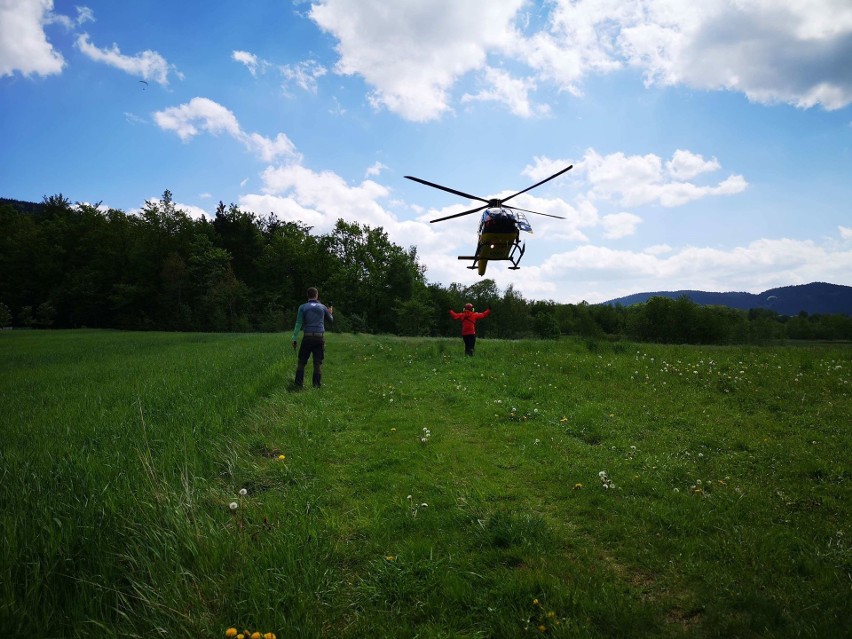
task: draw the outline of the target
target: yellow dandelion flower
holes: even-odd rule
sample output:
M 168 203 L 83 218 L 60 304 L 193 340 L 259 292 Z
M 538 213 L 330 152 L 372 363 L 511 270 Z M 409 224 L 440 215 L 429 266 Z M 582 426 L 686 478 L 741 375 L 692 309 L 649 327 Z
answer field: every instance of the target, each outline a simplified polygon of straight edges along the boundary
M 565 416 L 563 416 L 560 420 L 560 422 L 564 422 L 563 423 L 568 421 L 568 418 Z
M 393 561 L 397 558 L 395 556 L 389 555 L 384 558 L 388 561 Z
M 578 490 L 583 488 L 583 484 L 581 483 L 576 483 L 574 486 L 574 490 Z
M 237 629 L 233 627 L 229 628 L 225 631 L 225 637 L 236 637 L 238 633 Z
M 533 599 L 533 604 L 534 606 L 538 606 L 540 602 L 538 602 L 540 601 L 536 598 Z
M 280 461 L 284 461 L 286 459 L 285 455 L 281 454 L 278 456 L 278 460 Z
M 394 427 L 393 426 L 390 430 L 392 431 L 390 432 L 396 432 L 397 429 Z
M 276 635 L 274 633 L 270 632 L 269 632 L 265 634 L 264 635 L 264 639 L 276 639 Z
M 553 611 L 549 611 L 547 614 L 547 617 L 551 619 L 553 619 L 556 615 L 557 614 Z
M 547 629 L 545 625 L 544 626 L 543 624 L 538 627 L 538 630 L 542 633 L 546 632 Z
M 261 639 L 262 636 L 260 632 L 259 631 L 257 631 L 253 633 L 252 632 L 251 639 Z
M 237 635 L 236 639 L 245 639 L 245 635 L 242 633 L 241 633 Z

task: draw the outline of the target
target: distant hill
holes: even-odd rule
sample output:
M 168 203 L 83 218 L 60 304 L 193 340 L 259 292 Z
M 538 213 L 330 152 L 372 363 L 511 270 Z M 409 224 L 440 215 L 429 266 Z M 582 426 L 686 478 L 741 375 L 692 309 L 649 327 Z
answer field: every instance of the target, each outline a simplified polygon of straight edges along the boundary
M 37 203 L 22 201 L 14 199 L 0 197 L 0 206 L 9 205 L 14 209 L 23 213 L 40 213 L 44 207 L 43 203 Z
M 689 290 L 638 293 L 604 302 L 604 304 L 628 306 L 644 302 L 653 297 L 663 297 L 675 299 L 685 296 L 695 303 L 701 305 L 719 305 L 744 310 L 755 308 L 770 309 L 782 315 L 796 315 L 802 311 L 811 314 L 839 314 L 852 315 L 852 287 L 820 282 L 809 284 L 783 287 L 771 289 L 758 294 L 742 292 L 709 292 Z

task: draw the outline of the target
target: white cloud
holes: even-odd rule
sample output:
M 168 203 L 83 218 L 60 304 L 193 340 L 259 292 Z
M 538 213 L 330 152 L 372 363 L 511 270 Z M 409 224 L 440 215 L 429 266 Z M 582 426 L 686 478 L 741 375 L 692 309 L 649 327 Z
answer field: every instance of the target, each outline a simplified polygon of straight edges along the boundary
M 643 252 L 652 255 L 659 255 L 671 252 L 673 250 L 672 247 L 667 244 L 657 244 L 645 248 Z
M 51 21 L 53 4 L 52 0 L 0 0 L 0 77 L 11 75 L 17 71 L 26 77 L 33 74 L 44 76 L 61 73 L 65 65 L 64 57 L 48 42 L 44 29 L 45 24 Z
M 175 209 L 184 211 L 188 216 L 195 219 L 213 218 L 205 209 L 192 205 L 178 203 L 174 203 Z
M 173 67 L 158 52 L 147 50 L 133 56 L 123 55 L 115 43 L 108 49 L 101 49 L 91 43 L 87 32 L 79 35 L 76 41 L 76 45 L 82 53 L 94 61 L 103 63 L 132 75 L 156 82 L 164 86 L 168 85 L 168 76 Z
M 295 147 L 291 140 L 284 133 L 278 133 L 274 139 L 267 138 L 257 133 L 243 134 L 237 138 L 242 140 L 250 149 L 255 151 L 264 162 L 271 162 L 280 157 L 288 157 L 293 158 L 298 157 Z
M 73 19 L 68 16 L 52 13 L 48 15 L 46 22 L 60 24 L 70 31 L 86 22 L 95 20 L 93 11 L 89 8 L 84 6 L 76 6 L 77 17 Z
M 317 80 L 321 77 L 327 74 L 327 69 L 323 66 L 313 60 L 306 60 L 293 65 L 286 65 L 279 67 L 283 77 L 287 83 L 293 83 L 305 91 L 316 94 L 317 90 Z
M 154 120 L 161 129 L 173 131 L 185 142 L 203 131 L 216 135 L 226 133 L 240 142 L 265 162 L 271 162 L 279 158 L 299 159 L 299 155 L 290 139 L 281 132 L 273 139 L 267 138 L 257 133 L 247 133 L 242 130 L 234 114 L 223 106 L 207 98 L 196 97 L 185 104 L 154 113 Z
M 366 174 L 367 177 L 374 176 L 379 176 L 383 170 L 389 169 L 388 167 L 382 163 L 377 160 L 374 164 L 367 169 Z
M 601 218 L 601 224 L 604 230 L 604 237 L 608 239 L 619 239 L 634 234 L 637 226 L 642 221 L 640 217 L 630 213 L 622 212 L 621 213 L 606 215 Z
M 666 164 L 667 170 L 672 177 L 678 180 L 688 180 L 702 173 L 707 172 L 714 171 L 720 168 L 719 162 L 714 158 L 706 162 L 701 155 L 695 154 L 689 151 L 677 149 L 670 160 Z
M 365 0 L 355 3 L 345 0 L 325 0 L 312 5 L 309 15 L 321 28 L 336 37 L 339 59 L 334 71 L 343 75 L 360 75 L 373 89 L 369 99 L 374 108 L 385 108 L 411 121 L 426 121 L 435 119 L 451 110 L 449 91 L 456 81 L 470 71 L 483 68 L 489 51 L 507 48 L 516 37 L 513 20 L 524 0 L 482 3 L 436 0 L 425 2 L 389 3 L 384 0 Z
M 545 27 L 531 34 L 523 0 L 483 3 L 436 0 L 432 2 L 389 3 L 383 0 L 322 0 L 312 5 L 308 16 L 337 40 L 337 74 L 361 76 L 372 89 L 368 99 L 377 108 L 385 108 L 411 121 L 430 121 L 453 111 L 452 89 L 471 72 L 482 71 L 490 88 L 461 95 L 462 103 L 485 100 L 502 102 L 519 117 L 529 117 L 547 108 L 530 104 L 529 93 L 545 84 L 580 97 L 586 77 L 629 67 L 643 73 L 647 85 L 681 85 L 706 90 L 741 91 L 752 101 L 763 103 L 784 102 L 804 108 L 820 105 L 829 110 L 852 104 L 852 76 L 848 73 L 852 30 L 852 5 L 846 0 L 704 0 L 552 0 L 541 5 Z M 526 64 L 534 77 L 518 79 L 493 67 Z
M 154 114 L 156 123 L 163 129 L 175 131 L 183 141 L 187 141 L 200 132 L 196 125 L 200 126 L 204 130 L 215 135 L 225 131 L 236 138 L 240 138 L 242 134 L 239 124 L 233 113 L 221 105 L 207 98 L 195 97 L 188 103 L 175 107 L 171 107 Z
M 566 216 L 566 221 L 534 217 L 535 231 L 530 248 L 541 239 L 586 243 L 581 246 L 549 256 L 540 264 L 534 264 L 535 249 L 525 259 L 522 271 L 512 272 L 499 263 L 491 265 L 486 276 L 495 277 L 502 288 L 512 284 L 529 299 L 553 299 L 564 302 L 598 302 L 638 291 L 691 289 L 760 291 L 776 286 L 820 280 L 841 282 L 852 269 L 852 251 L 835 244 L 788 239 L 762 239 L 728 249 L 697 246 L 677 247 L 657 243 L 640 250 L 620 250 L 589 244 L 581 229 L 600 227 L 607 238 L 622 237 L 633 231 L 642 219 L 628 212 L 599 216 L 593 203 L 581 195 L 573 206 L 560 199 L 545 199 L 526 194 L 518 197 L 518 206 Z M 468 203 L 423 212 L 417 220 L 404 220 L 384 206 L 391 194 L 388 188 L 370 179 L 351 185 L 331 171 L 316 172 L 297 164 L 269 167 L 262 173 L 264 192 L 245 195 L 239 201 L 241 208 L 260 214 L 275 213 L 279 218 L 312 226 L 317 234 L 330 232 L 338 218 L 385 229 L 392 242 L 404 247 L 416 245 L 420 261 L 427 267 L 428 280 L 448 285 L 454 281 L 468 286 L 481 279 L 456 258 L 458 254 L 470 254 L 476 242 L 475 226 L 462 219 L 431 225 L 426 220 L 464 210 Z M 406 208 L 403 203 L 393 202 L 395 209 Z M 541 157 L 540 166 L 548 166 L 548 160 Z M 558 237 L 560 232 L 572 238 Z
M 281 220 L 300 223 L 312 227 L 316 232 L 323 233 L 330 231 L 335 221 L 320 211 L 302 206 L 291 197 L 284 197 L 268 194 L 248 194 L 240 197 L 239 204 L 241 208 L 262 215 L 273 213 Z
M 852 79 L 847 71 L 852 25 L 852 6 L 844 0 L 744 0 L 736 2 L 725 0 L 708 0 L 699 4 L 686 0 L 613 2 L 605 0 L 557 0 L 551 32 L 559 50 L 579 50 L 586 67 L 579 70 L 571 80 L 575 80 L 583 73 L 607 69 L 606 63 L 616 66 L 627 64 L 643 71 L 648 84 L 685 85 L 701 89 L 722 89 L 740 91 L 754 101 L 764 103 L 784 102 L 801 107 L 821 105 L 827 109 L 836 109 L 852 103 Z M 542 72 L 555 72 L 546 64 Z
M 147 123 L 147 120 L 131 112 L 124 112 L 124 114 L 126 121 L 132 124 L 143 124 Z
M 551 111 L 547 105 L 534 105 L 529 98 L 529 92 L 536 90 L 536 82 L 530 78 L 522 79 L 514 78 L 504 70 L 487 67 L 484 73 L 484 81 L 489 87 L 476 94 L 465 93 L 461 99 L 462 103 L 477 101 L 492 101 L 502 103 L 515 115 L 526 118 L 536 115 L 546 115 Z
M 385 226 L 394 221 L 393 217 L 382 208 L 378 201 L 389 194 L 387 188 L 371 180 L 364 180 L 360 185 L 350 186 L 338 175 L 329 171 L 318 173 L 299 165 L 293 164 L 284 166 L 268 167 L 262 174 L 265 194 L 288 194 L 302 206 L 319 210 L 330 219 L 331 225 L 338 218 L 359 220 L 372 226 Z
M 197 206 L 179 203 L 173 201 L 172 204 L 175 211 L 182 211 L 193 219 L 210 219 L 215 216 L 210 215 L 207 211 L 202 208 Z M 161 196 L 157 196 L 146 199 L 145 207 L 150 203 L 160 207 L 162 201 Z M 139 215 L 143 208 L 131 208 L 125 212 L 130 215 Z
M 551 159 L 541 156 L 536 156 L 534 159 L 534 165 L 527 165 L 520 174 L 528 176 L 533 182 L 537 182 L 557 173 L 561 170 L 573 164 L 572 161 L 557 159 Z M 566 175 L 570 177 L 570 172 Z
M 758 292 L 777 286 L 820 281 L 845 281 L 852 270 L 852 251 L 828 243 L 820 245 L 811 241 L 783 239 L 763 239 L 729 249 L 702 247 L 685 247 L 678 250 L 658 250 L 652 247 L 643 252 L 619 251 L 604 247 L 587 245 L 549 257 L 535 273 L 538 278 L 553 283 L 564 301 L 586 299 L 591 302 L 599 302 L 619 296 L 642 291 L 669 290 L 747 291 Z M 592 288 L 607 291 L 594 299 L 586 293 Z
M 276 65 L 269 61 L 259 58 L 254 54 L 248 51 L 234 50 L 232 54 L 232 59 L 245 65 L 253 76 L 257 77 L 259 73 L 265 73 L 270 69 L 277 69 L 281 74 L 285 82 L 285 89 L 289 84 L 293 84 L 308 92 L 317 93 L 317 80 L 328 73 L 328 69 L 314 60 L 305 60 L 291 65 Z
M 263 67 L 263 62 L 258 60 L 257 56 L 249 52 L 236 50 L 232 52 L 232 59 L 245 65 L 253 76 L 257 75 L 259 63 Z
M 352 186 L 332 171 L 315 172 L 296 163 L 282 166 L 270 166 L 262 174 L 264 186 L 262 193 L 247 194 L 240 197 L 240 206 L 259 214 L 274 213 L 281 219 L 300 222 L 313 227 L 317 233 L 326 233 L 332 230 L 338 219 L 365 224 L 373 228 L 382 227 L 393 242 L 403 247 L 417 245 L 418 251 L 434 255 L 453 251 L 459 241 L 453 228 L 439 228 L 421 220 L 402 220 L 383 206 L 382 202 L 388 198 L 390 190 L 374 181 L 368 179 Z
M 852 228 L 842 226 L 838 226 L 838 228 L 840 235 L 843 240 L 848 240 L 852 239 Z
M 740 175 L 732 175 L 715 185 L 703 186 L 681 181 L 682 176 L 693 175 L 720 167 L 715 159 L 707 162 L 700 156 L 687 151 L 678 150 L 667 164 L 668 176 L 662 170 L 662 159 L 654 154 L 627 156 L 620 151 L 603 157 L 593 149 L 588 149 L 576 171 L 585 175 L 590 187 L 590 197 L 596 199 L 613 200 L 624 206 L 633 207 L 656 202 L 665 207 L 674 207 L 709 196 L 738 194 L 747 188 L 747 181 Z

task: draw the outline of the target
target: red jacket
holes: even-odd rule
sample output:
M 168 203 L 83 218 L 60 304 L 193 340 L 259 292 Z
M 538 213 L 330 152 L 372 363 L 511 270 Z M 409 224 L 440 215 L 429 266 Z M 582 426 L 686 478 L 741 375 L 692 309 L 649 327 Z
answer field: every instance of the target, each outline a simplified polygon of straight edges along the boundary
M 477 320 L 488 317 L 491 311 L 490 308 L 483 312 L 465 311 L 461 313 L 457 313 L 450 309 L 449 312 L 451 316 L 454 320 L 461 320 L 462 324 L 462 335 L 476 335 L 475 324 Z

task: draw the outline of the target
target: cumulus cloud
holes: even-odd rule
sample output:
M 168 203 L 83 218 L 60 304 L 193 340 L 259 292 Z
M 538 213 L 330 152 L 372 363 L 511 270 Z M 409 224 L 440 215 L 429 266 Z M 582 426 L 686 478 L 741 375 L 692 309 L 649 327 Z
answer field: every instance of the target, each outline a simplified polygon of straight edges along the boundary
M 838 226 L 838 228 L 840 235 L 843 240 L 848 240 L 852 239 L 852 228 L 842 226 Z
M 544 37 L 554 49 L 573 52 L 579 62 L 565 71 L 553 58 L 529 61 L 544 73 L 560 80 L 571 89 L 584 74 L 627 66 L 642 70 L 647 84 L 684 85 L 701 89 L 741 91 L 751 100 L 762 103 L 786 102 L 801 107 L 821 105 L 827 109 L 836 109 L 852 103 L 852 78 L 848 63 L 852 34 L 852 5 L 842 0 L 777 0 L 773 2 L 712 0 L 697 5 L 690 0 L 608 2 L 601 0 L 557 0 L 551 18 L 551 25 Z
M 264 65 L 263 61 L 259 61 L 256 55 L 246 51 L 240 51 L 236 50 L 232 52 L 232 59 L 245 65 L 253 76 L 256 76 L 258 71 L 258 66 L 260 65 L 262 70 Z
M 389 169 L 387 168 L 389 167 L 378 161 L 368 168 L 366 172 L 366 176 L 379 176 L 383 170 Z
M 674 153 L 671 160 L 666 162 L 666 168 L 669 174 L 674 178 L 680 180 L 688 180 L 702 173 L 715 171 L 720 168 L 719 162 L 714 158 L 706 162 L 701 155 L 691 153 L 690 151 L 678 149 Z
M 316 233 L 330 233 L 338 219 L 367 225 L 373 228 L 382 227 L 393 242 L 404 247 L 416 245 L 421 255 L 439 256 L 454 251 L 459 241 L 455 230 L 451 228 L 439 228 L 422 220 L 403 220 L 395 213 L 386 208 L 385 202 L 390 195 L 390 189 L 368 178 L 357 184 L 349 184 L 343 178 L 332 171 L 317 172 L 295 163 L 285 165 L 269 166 L 262 174 L 263 185 L 262 192 L 246 194 L 240 197 L 239 203 L 242 208 L 261 214 L 273 213 L 282 220 L 299 222 L 313 227 Z
M 544 83 L 580 97 L 586 77 L 631 67 L 644 75 L 646 84 L 741 92 L 754 102 L 838 109 L 852 103 L 852 77 L 849 60 L 852 43 L 852 5 L 845 0 L 744 0 L 736 2 L 725 0 L 650 2 L 646 0 L 553 0 L 542 5 L 544 27 L 531 31 L 520 0 L 479 4 L 442 0 L 429 3 L 388 3 L 381 0 L 323 0 L 312 5 L 308 16 L 337 40 L 336 74 L 361 76 L 371 88 L 370 103 L 413 121 L 430 121 L 453 111 L 453 87 L 472 72 L 480 72 L 488 87 L 476 93 L 464 92 L 461 102 L 500 101 L 521 118 L 545 112 L 546 105 L 533 105 L 527 96 Z M 504 62 L 507 69 L 524 63 L 530 72 L 522 80 L 494 67 Z
M 462 103 L 477 101 L 491 101 L 504 104 L 512 114 L 525 118 L 537 115 L 547 115 L 550 111 L 549 105 L 535 105 L 530 101 L 529 92 L 536 90 L 536 82 L 531 78 L 522 79 L 514 78 L 505 70 L 488 67 L 484 73 L 484 83 L 489 87 L 476 94 L 465 93 L 461 99 Z
M 102 49 L 92 44 L 87 33 L 79 34 L 75 45 L 85 55 L 94 61 L 103 63 L 132 75 L 156 82 L 164 86 L 168 85 L 169 72 L 174 71 L 174 67 L 168 63 L 158 52 L 147 50 L 133 56 L 123 55 L 116 43 L 107 49 Z
M 181 211 L 193 219 L 209 219 L 213 217 L 204 209 L 198 206 L 180 203 L 172 201 L 172 204 L 175 211 Z M 157 196 L 146 199 L 145 206 L 152 204 L 159 206 L 161 202 L 161 196 Z M 142 208 L 131 208 L 126 212 L 130 215 L 138 215 L 142 212 Z
M 175 209 L 184 211 L 188 216 L 194 219 L 198 219 L 213 218 L 205 209 L 197 206 L 179 203 L 174 203 Z
M 666 207 L 679 206 L 708 196 L 731 195 L 742 192 L 748 185 L 742 175 L 731 175 L 715 185 L 700 185 L 682 180 L 687 176 L 693 177 L 708 170 L 716 170 L 720 166 L 716 160 L 704 161 L 701 156 L 682 150 L 677 151 L 666 165 L 667 172 L 663 171 L 662 159 L 654 154 L 628 156 L 621 152 L 603 156 L 593 149 L 588 149 L 576 170 L 584 174 L 590 187 L 590 198 L 612 200 L 630 208 L 655 202 Z
M 630 213 L 622 212 L 620 213 L 606 215 L 601 218 L 601 223 L 604 230 L 604 237 L 608 239 L 619 239 L 634 234 L 637 226 L 642 221 L 640 217 Z
M 616 239 L 632 233 L 642 221 L 638 215 L 624 212 L 600 216 L 594 204 L 582 194 L 573 202 L 524 194 L 518 197 L 520 207 L 566 216 L 566 221 L 530 216 L 537 232 L 528 238 L 534 243 L 547 241 L 583 243 L 569 250 L 559 250 L 536 265 L 532 256 L 526 256 L 523 271 L 509 271 L 500 264 L 492 264 L 490 273 L 505 287 L 510 284 L 529 299 L 553 299 L 563 302 L 599 302 L 636 291 L 665 289 L 744 290 L 755 292 L 776 286 L 820 280 L 842 281 L 852 269 L 852 249 L 845 249 L 837 241 L 820 244 L 812 241 L 788 239 L 761 239 L 729 248 L 656 244 L 631 250 L 617 250 L 608 246 L 590 244 L 583 232 L 598 227 L 605 239 Z M 395 201 L 391 210 L 387 206 L 392 190 L 369 178 L 353 185 L 332 171 L 315 171 L 295 163 L 268 167 L 262 174 L 263 192 L 241 196 L 240 207 L 260 214 L 275 213 L 279 218 L 312 226 L 317 234 L 330 232 L 338 218 L 385 229 L 392 241 L 401 246 L 414 246 L 431 282 L 472 284 L 480 280 L 476 273 L 460 267 L 457 255 L 470 253 L 476 242 L 475 224 L 463 218 L 432 226 L 427 220 L 465 210 L 467 203 L 425 211 L 416 220 L 402 220 L 397 212 L 406 205 Z M 665 162 L 658 160 L 659 173 L 669 178 Z M 692 161 L 693 170 L 707 165 L 707 161 Z M 840 226 L 841 235 L 848 237 L 852 230 Z M 548 158 L 540 158 L 540 167 L 549 167 Z
M 306 60 L 293 65 L 286 65 L 279 67 L 286 84 L 292 83 L 305 91 L 316 94 L 317 90 L 317 80 L 327 74 L 327 69 L 323 66 L 313 60 Z
M 597 302 L 640 291 L 693 289 L 716 291 L 738 290 L 756 292 L 777 286 L 817 281 L 842 281 L 852 269 L 852 252 L 829 244 L 820 245 L 810 240 L 776 239 L 762 239 L 726 250 L 706 247 L 685 247 L 673 251 L 668 247 L 640 252 L 615 250 L 607 247 L 586 245 L 551 256 L 538 269 L 538 276 L 555 284 L 556 288 L 564 293 L 573 289 L 578 292 L 566 297 Z M 605 296 L 590 298 L 579 292 L 575 282 L 580 282 L 586 291 L 597 286 L 609 291 Z M 622 292 L 613 292 L 612 284 L 618 282 L 624 287 Z
M 513 21 L 524 0 L 481 3 L 458 2 L 454 0 L 437 0 L 427 3 L 389 3 L 384 0 L 371 0 L 355 3 L 344 0 L 326 0 L 312 5 L 309 16 L 324 30 L 336 38 L 339 58 L 334 71 L 343 75 L 360 75 L 373 89 L 369 100 L 375 108 L 385 108 L 413 121 L 433 120 L 452 110 L 449 91 L 458 79 L 470 71 L 484 68 L 489 51 L 507 48 L 517 36 Z
M 34 75 L 46 76 L 61 73 L 65 65 L 64 57 L 48 42 L 44 29 L 45 25 L 54 19 L 52 12 L 53 0 L 0 0 L 0 78 L 18 72 L 25 76 Z
M 265 162 L 271 162 L 279 158 L 288 158 L 296 160 L 300 157 L 291 140 L 281 132 L 272 140 L 257 133 L 247 133 L 242 130 L 238 121 L 232 112 L 225 107 L 207 98 L 196 97 L 185 104 L 154 113 L 155 121 L 160 128 L 174 132 L 185 142 L 204 131 L 215 135 L 226 133 L 241 143 Z
M 305 60 L 291 65 L 276 65 L 269 61 L 259 58 L 254 54 L 247 51 L 235 50 L 232 54 L 232 59 L 245 65 L 253 76 L 265 73 L 271 69 L 277 69 L 284 80 L 285 91 L 291 84 L 297 86 L 303 90 L 312 93 L 317 93 L 317 80 L 328 73 L 328 69 L 314 60 Z

